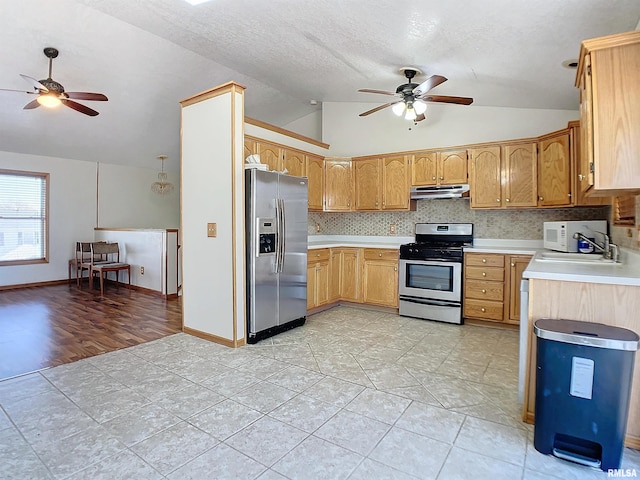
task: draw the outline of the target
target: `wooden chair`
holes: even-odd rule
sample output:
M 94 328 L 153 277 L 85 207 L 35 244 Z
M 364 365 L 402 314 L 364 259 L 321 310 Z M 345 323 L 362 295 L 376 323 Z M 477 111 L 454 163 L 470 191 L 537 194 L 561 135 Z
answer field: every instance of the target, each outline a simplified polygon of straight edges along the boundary
M 101 295 L 104 295 L 104 279 L 109 272 L 116 272 L 116 285 L 119 289 L 119 272 L 126 270 L 128 275 L 128 287 L 130 290 L 130 274 L 131 268 L 130 264 L 120 262 L 119 246 L 117 242 L 108 243 L 95 242 L 91 244 L 91 251 L 92 263 L 90 266 L 90 276 L 91 288 L 93 288 L 94 277 L 97 273 L 100 277 L 100 287 Z
M 76 242 L 75 253 L 74 258 L 69 260 L 69 266 L 68 279 L 70 285 L 71 281 L 72 270 L 75 270 L 76 285 L 81 287 L 82 274 L 85 269 L 90 273 L 90 266 L 96 259 L 92 259 L 91 252 L 91 242 Z M 104 243 L 103 241 L 98 243 Z

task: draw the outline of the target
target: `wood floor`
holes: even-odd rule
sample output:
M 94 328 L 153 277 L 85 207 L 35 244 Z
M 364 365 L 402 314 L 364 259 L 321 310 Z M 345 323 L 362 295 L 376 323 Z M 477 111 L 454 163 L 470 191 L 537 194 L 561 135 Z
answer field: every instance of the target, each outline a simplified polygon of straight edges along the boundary
M 74 285 L 57 285 L 0 291 L 0 380 L 37 370 L 66 363 L 150 341 L 181 331 L 181 299 L 166 300 L 162 297 L 121 287 L 117 291 L 111 284 L 106 289 L 105 296 L 101 297 L 98 290 L 80 290 Z

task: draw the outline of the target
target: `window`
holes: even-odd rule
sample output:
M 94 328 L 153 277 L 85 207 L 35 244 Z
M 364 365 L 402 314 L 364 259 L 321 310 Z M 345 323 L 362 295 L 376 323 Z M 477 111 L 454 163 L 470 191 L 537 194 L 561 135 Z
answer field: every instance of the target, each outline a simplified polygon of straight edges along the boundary
M 0 265 L 10 265 L 30 263 L 48 262 L 48 206 L 49 174 L 41 173 L 6 170 L 0 170 L 0 239 Z
M 630 196 L 623 196 L 615 197 L 613 206 L 614 210 L 614 225 L 635 225 L 635 210 L 636 197 L 632 195 Z

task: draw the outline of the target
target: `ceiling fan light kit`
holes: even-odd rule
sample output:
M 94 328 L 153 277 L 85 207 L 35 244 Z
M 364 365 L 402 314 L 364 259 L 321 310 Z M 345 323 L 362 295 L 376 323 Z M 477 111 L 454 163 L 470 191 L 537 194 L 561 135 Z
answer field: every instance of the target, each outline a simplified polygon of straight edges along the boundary
M 96 116 L 100 113 L 71 99 L 98 101 L 106 101 L 109 99 L 104 95 L 99 93 L 81 92 L 66 92 L 62 84 L 57 82 L 52 79 L 52 61 L 59 55 L 59 51 L 52 47 L 46 47 L 43 51 L 45 55 L 49 60 L 49 70 L 48 79 L 39 80 L 23 74 L 19 75 L 32 86 L 32 91 L 27 91 L 8 89 L 0 89 L 6 91 L 13 91 L 39 95 L 36 99 L 26 104 L 23 109 L 29 110 L 42 106 L 49 108 L 54 108 L 62 104 L 72 109 L 89 116 Z
M 404 67 L 400 69 L 409 82 L 397 87 L 396 92 L 370 89 L 360 89 L 359 92 L 381 94 L 395 96 L 401 99 L 382 105 L 362 113 L 358 116 L 366 116 L 390 106 L 394 114 L 398 116 L 403 116 L 407 120 L 418 122 L 425 119 L 425 113 L 427 109 L 427 102 L 434 103 L 448 103 L 464 105 L 468 105 L 472 103 L 474 99 L 467 97 L 459 97 L 440 95 L 426 95 L 429 91 L 447 80 L 445 77 L 438 75 L 432 75 L 420 84 L 413 83 L 412 80 L 416 75 L 423 73 L 415 67 Z

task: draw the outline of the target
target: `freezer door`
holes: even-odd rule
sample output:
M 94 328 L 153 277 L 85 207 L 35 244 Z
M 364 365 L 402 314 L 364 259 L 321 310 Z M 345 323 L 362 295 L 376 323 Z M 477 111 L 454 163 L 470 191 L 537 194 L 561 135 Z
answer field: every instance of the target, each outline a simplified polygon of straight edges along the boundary
M 307 275 L 308 201 L 308 187 L 306 178 L 286 175 L 279 175 L 279 196 L 281 209 L 282 227 L 283 231 L 281 249 L 283 253 L 280 269 L 279 288 L 279 324 L 283 324 L 306 316 Z
M 278 274 L 276 270 L 276 248 L 260 248 L 260 230 L 270 232 L 269 227 L 273 227 L 274 233 L 276 228 L 275 222 L 277 217 L 276 209 L 278 184 L 278 175 L 272 172 L 252 170 L 247 170 L 246 177 L 246 218 L 247 240 L 247 293 L 248 333 L 252 334 L 276 326 L 278 322 Z M 277 244 L 277 231 L 274 239 Z

